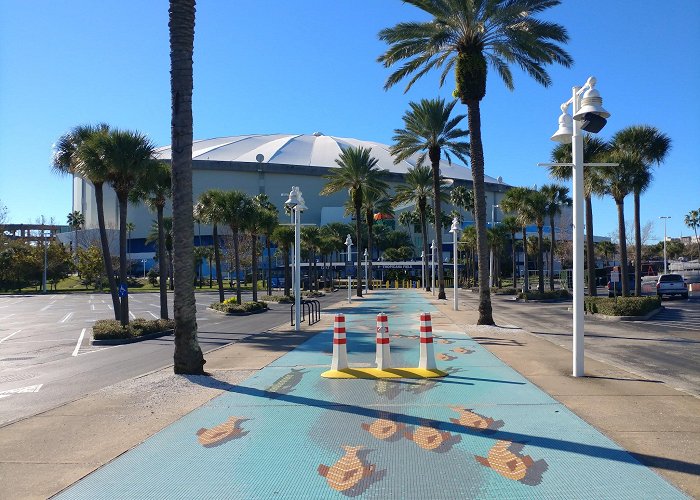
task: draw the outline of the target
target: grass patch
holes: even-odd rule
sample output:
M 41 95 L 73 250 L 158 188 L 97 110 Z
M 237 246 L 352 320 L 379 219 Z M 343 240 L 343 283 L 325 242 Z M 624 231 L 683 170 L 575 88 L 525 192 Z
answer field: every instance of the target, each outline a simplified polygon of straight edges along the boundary
M 604 297 L 586 297 L 584 300 L 584 307 L 585 311 L 591 314 L 601 314 L 613 316 L 643 316 L 661 307 L 661 300 L 657 297 L 618 297 L 617 299 Z
M 518 294 L 518 299 L 527 300 L 553 300 L 570 299 L 571 295 L 568 291 L 563 289 L 561 290 L 547 291 L 543 292 L 535 291 L 522 292 Z
M 239 304 L 235 298 L 225 299 L 225 302 L 215 302 L 210 305 L 211 308 L 228 314 L 247 314 L 260 313 L 268 310 L 267 303 L 260 301 L 256 302 L 252 301 Z
M 138 318 L 131 321 L 126 327 L 122 327 L 121 322 L 114 320 L 100 320 L 96 321 L 93 327 L 93 337 L 97 340 L 128 339 L 137 338 L 146 335 L 174 329 L 175 325 L 174 320 L 166 320 L 162 319 L 152 320 Z

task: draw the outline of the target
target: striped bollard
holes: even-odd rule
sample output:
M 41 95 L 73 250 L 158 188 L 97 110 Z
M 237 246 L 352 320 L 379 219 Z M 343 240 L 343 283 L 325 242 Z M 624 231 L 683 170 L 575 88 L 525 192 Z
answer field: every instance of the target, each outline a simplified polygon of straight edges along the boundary
M 343 314 L 336 314 L 334 320 L 333 351 L 333 355 L 331 367 L 332 370 L 340 370 L 347 369 L 348 365 L 346 343 L 346 339 L 345 318 Z
M 378 369 L 383 370 L 391 367 L 390 344 L 388 323 L 388 319 L 386 313 L 379 313 L 376 318 L 376 359 L 375 361 Z
M 431 317 L 431 313 L 421 313 L 420 320 L 420 353 L 419 368 L 431 370 L 437 369 L 434 354 L 432 330 Z

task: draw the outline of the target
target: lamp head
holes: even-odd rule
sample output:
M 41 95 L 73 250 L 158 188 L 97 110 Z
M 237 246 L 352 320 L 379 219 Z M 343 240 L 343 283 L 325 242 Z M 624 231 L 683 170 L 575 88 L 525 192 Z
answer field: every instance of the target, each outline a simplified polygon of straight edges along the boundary
M 602 106 L 602 99 L 599 92 L 591 85 L 591 86 L 583 95 L 580 108 L 572 118 L 576 120 L 583 120 L 585 115 L 588 113 L 592 113 L 606 120 L 611 115 Z
M 305 203 L 304 199 L 301 193 L 301 191 L 299 191 L 298 194 L 298 205 L 297 209 L 302 212 L 308 208 L 305 204 Z
M 572 142 L 573 134 L 573 120 L 571 116 L 563 109 L 558 121 L 559 123 L 558 129 L 555 134 L 551 136 L 551 140 L 564 144 L 568 144 Z
M 457 217 L 454 217 L 452 221 L 450 232 L 455 234 L 455 235 L 460 231 L 459 222 Z
M 345 241 L 345 245 L 348 246 L 352 246 L 353 244 L 353 242 L 350 234 L 348 234 Z
M 365 247 L 364 253 L 365 254 L 363 254 L 366 259 L 368 256 L 368 251 Z
M 432 249 L 430 250 L 434 250 L 436 248 L 435 241 L 436 240 L 432 240 L 430 248 Z
M 285 201 L 285 206 L 290 207 L 288 208 L 293 208 L 299 204 L 299 188 L 293 185 L 292 189 L 289 194 L 289 198 Z

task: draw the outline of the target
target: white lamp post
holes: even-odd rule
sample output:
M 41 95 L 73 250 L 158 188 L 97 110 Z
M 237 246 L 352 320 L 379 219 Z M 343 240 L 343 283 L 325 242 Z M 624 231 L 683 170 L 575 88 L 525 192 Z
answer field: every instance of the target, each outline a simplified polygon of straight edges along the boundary
M 350 234 L 348 234 L 346 238 L 345 244 L 347 247 L 347 254 L 348 270 L 347 274 L 348 290 L 348 301 L 350 304 L 351 300 L 351 274 L 349 270 L 352 260 L 351 253 L 351 249 L 353 245 L 353 242 Z
M 493 249 L 491 246 L 490 252 L 490 256 L 489 279 L 489 288 L 493 287 L 494 279 L 493 281 L 494 269 L 494 260 Z M 492 231 L 495 227 L 495 214 L 496 208 L 500 208 L 500 205 L 494 204 L 492 207 L 492 216 L 491 220 L 492 224 L 491 223 Z
M 421 283 L 423 288 L 425 288 L 426 284 L 425 277 L 425 255 L 423 251 L 421 253 Z
M 595 88 L 596 79 L 591 76 L 582 87 L 573 87 L 571 98 L 561 105 L 562 113 L 559 118 L 559 128 L 551 138 L 553 141 L 566 144 L 572 143 L 574 236 L 573 241 L 573 347 L 573 377 L 584 376 L 584 263 L 584 250 L 583 231 L 584 227 L 583 200 L 583 170 L 584 166 L 582 130 L 594 133 L 599 132 L 605 125 L 610 114 L 602 106 L 602 98 Z M 570 103 L 573 109 L 573 117 L 566 112 Z M 615 166 L 610 164 L 590 164 L 586 166 Z
M 294 249 L 294 285 L 295 317 L 294 322 L 295 331 L 300 331 L 301 313 L 301 289 L 300 285 L 301 281 L 300 264 L 300 213 L 307 208 L 304 203 L 303 197 L 299 187 L 293 186 L 285 205 L 291 208 L 294 214 L 294 226 L 295 230 Z
M 47 294 L 47 266 L 48 268 L 47 261 L 48 261 L 47 256 L 48 244 L 47 244 L 44 230 L 42 228 L 42 235 L 44 250 L 44 261 L 43 265 L 42 284 L 42 292 Z
M 146 276 L 146 265 L 147 259 L 142 259 L 143 269 L 143 277 L 145 280 Z
M 366 248 L 364 251 L 364 266 L 365 284 L 364 289 L 365 287 L 365 293 L 368 293 L 368 251 Z
M 668 219 L 672 218 L 669 216 L 660 216 L 659 218 L 664 220 L 664 239 L 663 243 L 664 243 L 663 247 L 664 267 L 664 274 L 668 274 L 667 254 L 667 250 L 666 246 L 667 240 L 666 225 L 667 219 Z
M 432 240 L 430 250 L 431 248 L 431 289 L 432 295 L 435 295 L 435 248 L 436 250 L 435 240 Z
M 457 248 L 458 236 L 460 229 L 458 218 L 454 217 L 452 221 L 450 232 L 453 233 L 453 303 L 453 310 L 458 311 L 458 269 Z

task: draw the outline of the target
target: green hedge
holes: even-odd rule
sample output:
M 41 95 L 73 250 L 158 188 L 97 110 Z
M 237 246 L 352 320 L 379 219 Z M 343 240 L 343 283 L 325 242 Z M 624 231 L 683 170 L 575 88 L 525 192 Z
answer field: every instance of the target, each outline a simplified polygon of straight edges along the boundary
M 585 311 L 592 314 L 596 313 L 613 316 L 643 316 L 661 307 L 661 300 L 657 297 L 618 297 L 617 299 L 604 297 L 585 297 L 584 304 Z
M 245 302 L 239 305 L 235 298 L 225 300 L 222 304 L 217 302 L 210 305 L 211 308 L 229 314 L 240 314 L 257 313 L 267 311 L 268 307 L 266 303 L 261 301 L 255 302 Z
M 518 294 L 518 299 L 529 300 L 538 300 L 567 299 L 571 298 L 571 294 L 566 290 L 562 289 L 562 290 L 547 291 L 543 292 L 536 291 L 522 292 Z
M 133 320 L 124 329 L 119 321 L 113 320 L 100 320 L 96 321 L 93 327 L 93 336 L 95 340 L 124 339 L 137 338 L 141 336 L 175 329 L 175 324 L 174 320 L 166 320 L 162 319 L 152 320 L 138 318 Z
M 275 302 L 284 304 L 293 303 L 294 301 L 294 296 L 276 295 L 264 295 L 260 297 L 260 301 L 271 302 Z

